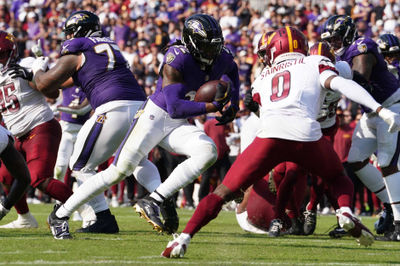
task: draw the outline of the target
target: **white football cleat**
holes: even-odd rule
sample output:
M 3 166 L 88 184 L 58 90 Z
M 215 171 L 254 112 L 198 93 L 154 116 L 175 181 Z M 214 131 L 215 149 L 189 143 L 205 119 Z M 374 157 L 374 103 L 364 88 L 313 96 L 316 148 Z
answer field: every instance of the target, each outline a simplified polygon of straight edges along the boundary
M 177 234 L 173 234 L 174 240 L 170 241 L 169 242 L 166 248 L 161 254 L 161 256 L 168 258 L 182 258 L 184 255 L 186 251 L 191 239 L 190 235 L 183 233 L 182 233 L 178 236 Z
M 12 229 L 31 228 L 38 228 L 38 223 L 33 215 L 29 212 L 28 213 L 22 214 L 18 214 L 18 218 L 15 220 L 7 224 L 3 225 L 0 226 L 1 229 Z
M 374 237 L 370 230 L 362 224 L 360 220 L 355 217 L 350 213 L 345 211 L 342 211 L 339 209 L 336 214 L 338 218 L 339 225 L 352 236 L 356 239 L 358 244 L 361 245 L 366 246 L 370 246 L 374 241 Z

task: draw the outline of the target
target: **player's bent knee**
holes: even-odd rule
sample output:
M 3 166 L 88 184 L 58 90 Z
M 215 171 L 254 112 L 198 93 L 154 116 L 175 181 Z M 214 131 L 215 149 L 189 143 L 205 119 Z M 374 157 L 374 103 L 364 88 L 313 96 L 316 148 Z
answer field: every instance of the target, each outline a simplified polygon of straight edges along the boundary
M 356 162 L 349 162 L 349 166 L 354 172 L 358 171 L 364 167 L 369 163 L 369 159 L 365 159 L 367 160 Z
M 118 169 L 115 165 L 110 165 L 107 169 L 102 172 L 101 171 L 104 181 L 104 182 L 106 185 L 111 186 L 118 183 L 128 176 L 123 172 Z
M 211 166 L 216 162 L 218 156 L 217 149 L 214 143 L 208 143 L 203 145 L 196 150 L 198 151 L 194 156 L 193 154 L 193 158 L 195 158 L 199 168 L 203 171 L 207 169 Z

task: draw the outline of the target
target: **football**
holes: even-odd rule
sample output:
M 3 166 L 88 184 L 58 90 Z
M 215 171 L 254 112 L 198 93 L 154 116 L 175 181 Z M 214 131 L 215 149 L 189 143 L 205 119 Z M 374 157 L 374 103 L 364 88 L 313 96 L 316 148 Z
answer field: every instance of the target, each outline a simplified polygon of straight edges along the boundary
M 197 91 L 195 96 L 194 101 L 199 102 L 213 102 L 217 91 L 217 86 L 219 83 L 222 84 L 225 89 L 225 91 L 228 87 L 228 83 L 222 80 L 213 80 L 207 82 L 200 87 Z

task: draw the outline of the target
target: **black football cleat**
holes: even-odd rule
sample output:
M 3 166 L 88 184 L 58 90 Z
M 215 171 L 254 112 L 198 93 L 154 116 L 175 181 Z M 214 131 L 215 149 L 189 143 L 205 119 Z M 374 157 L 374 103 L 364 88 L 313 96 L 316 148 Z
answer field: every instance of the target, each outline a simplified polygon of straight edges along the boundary
M 144 198 L 137 201 L 137 203 L 133 206 L 135 210 L 140 216 L 140 217 L 145 219 L 148 223 L 152 225 L 154 230 L 158 231 L 156 232 L 161 232 L 165 231 L 164 225 L 161 220 L 160 217 L 160 207 L 152 200 L 148 197 Z
M 97 218 L 96 222 L 88 226 L 89 227 L 81 228 L 77 229 L 76 232 L 81 233 L 97 233 L 114 234 L 119 232 L 119 229 L 115 216 L 110 214 L 104 217 L 97 217 Z
M 380 218 L 379 219 L 375 229 L 377 234 L 384 234 L 390 232 L 390 234 L 393 230 L 393 220 L 394 222 L 393 212 L 390 204 L 388 203 L 384 203 L 384 209 Z
M 317 215 L 315 211 L 309 211 L 307 209 L 304 213 L 304 228 L 303 226 L 304 233 L 305 235 L 309 235 L 313 234 L 316 228 L 316 225 Z
M 54 238 L 58 240 L 63 239 L 72 239 L 72 237 L 70 234 L 68 221 L 69 217 L 66 217 L 60 218 L 56 216 L 56 212 L 59 208 L 61 206 L 60 204 L 56 204 L 53 210 L 48 217 L 47 222 L 50 228 Z
M 279 219 L 274 219 L 270 222 L 270 226 L 268 232 L 268 236 L 271 237 L 279 237 L 282 229 L 283 225 L 282 221 Z
M 169 234 L 173 234 L 174 233 L 178 230 L 179 224 L 179 219 L 173 198 L 167 198 L 160 206 L 160 211 L 164 219 L 164 227 L 165 231 Z
M 304 235 L 304 231 L 303 227 L 304 227 L 303 221 L 299 218 L 292 218 L 291 221 L 291 227 L 287 230 L 286 234 L 293 235 Z
M 336 228 L 329 232 L 329 236 L 332 238 L 340 238 L 344 236 L 348 235 L 348 232 L 346 231 L 338 225 Z

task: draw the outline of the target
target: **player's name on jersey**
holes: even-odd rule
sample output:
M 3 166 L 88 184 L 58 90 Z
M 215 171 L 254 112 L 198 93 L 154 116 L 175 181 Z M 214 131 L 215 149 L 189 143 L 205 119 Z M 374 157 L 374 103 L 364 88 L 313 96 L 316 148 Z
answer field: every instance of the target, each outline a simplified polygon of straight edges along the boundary
M 304 58 L 302 58 L 295 60 L 291 60 L 285 61 L 283 62 L 273 66 L 269 68 L 267 68 L 266 73 L 268 75 L 282 70 L 291 66 L 300 64 L 304 64 Z

